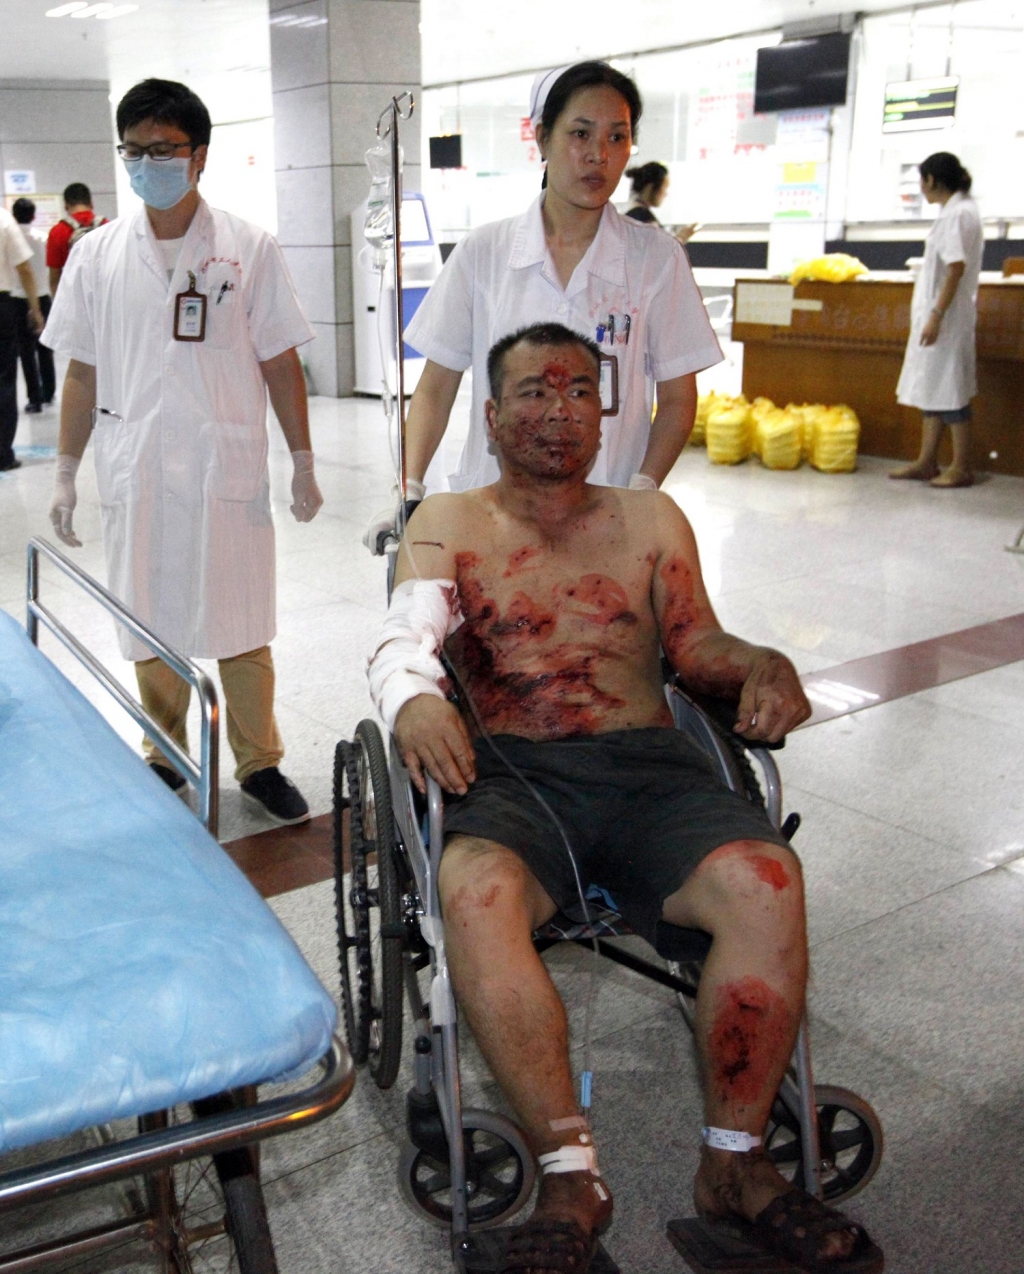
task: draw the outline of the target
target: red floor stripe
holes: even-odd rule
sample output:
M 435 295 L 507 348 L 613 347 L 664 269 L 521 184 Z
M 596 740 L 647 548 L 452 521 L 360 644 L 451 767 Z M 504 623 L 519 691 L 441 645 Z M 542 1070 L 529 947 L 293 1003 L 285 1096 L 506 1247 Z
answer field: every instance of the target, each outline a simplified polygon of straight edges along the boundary
M 815 710 L 804 728 L 1024 659 L 1024 613 L 842 664 L 806 675 L 801 680 Z

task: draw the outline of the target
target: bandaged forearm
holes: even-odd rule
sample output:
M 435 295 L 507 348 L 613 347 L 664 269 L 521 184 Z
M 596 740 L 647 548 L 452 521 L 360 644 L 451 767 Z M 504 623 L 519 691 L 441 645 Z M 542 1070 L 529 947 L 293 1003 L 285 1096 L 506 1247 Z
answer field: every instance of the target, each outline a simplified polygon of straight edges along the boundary
M 399 712 L 406 702 L 420 694 L 445 698 L 443 686 L 446 675 L 439 656 L 444 642 L 463 622 L 454 581 L 443 580 L 408 580 L 394 588 L 389 610 L 381 629 L 375 653 L 369 659 L 367 669 L 371 698 L 390 732 Z

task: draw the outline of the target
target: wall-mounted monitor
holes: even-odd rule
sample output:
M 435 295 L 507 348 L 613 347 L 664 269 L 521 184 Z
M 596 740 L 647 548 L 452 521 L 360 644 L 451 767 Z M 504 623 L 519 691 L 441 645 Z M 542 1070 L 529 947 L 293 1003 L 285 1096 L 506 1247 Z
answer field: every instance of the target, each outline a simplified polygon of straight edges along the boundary
M 455 134 L 433 136 L 429 137 L 429 153 L 430 167 L 436 169 L 456 169 L 462 167 L 462 136 L 460 132 Z
M 833 32 L 812 37 L 785 41 L 777 45 L 757 49 L 754 113 L 776 112 L 796 109 L 841 105 L 846 102 L 850 41 L 850 32 Z
M 959 81 L 957 77 L 946 77 L 895 82 L 886 85 L 882 129 L 885 133 L 947 128 L 954 124 L 957 93 Z

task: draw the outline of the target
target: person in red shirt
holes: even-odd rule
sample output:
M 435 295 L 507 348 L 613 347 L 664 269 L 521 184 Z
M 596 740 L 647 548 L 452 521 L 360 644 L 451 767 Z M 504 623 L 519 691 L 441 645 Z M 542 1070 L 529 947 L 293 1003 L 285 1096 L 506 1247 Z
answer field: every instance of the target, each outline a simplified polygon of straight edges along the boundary
M 102 217 L 97 219 L 93 209 L 91 193 L 88 186 L 80 181 L 68 184 L 63 193 L 66 214 L 51 230 L 47 241 L 46 262 L 49 272 L 50 292 L 51 298 L 55 298 L 58 283 L 72 245 L 71 241 L 79 227 L 90 227 L 106 223 L 107 219 Z

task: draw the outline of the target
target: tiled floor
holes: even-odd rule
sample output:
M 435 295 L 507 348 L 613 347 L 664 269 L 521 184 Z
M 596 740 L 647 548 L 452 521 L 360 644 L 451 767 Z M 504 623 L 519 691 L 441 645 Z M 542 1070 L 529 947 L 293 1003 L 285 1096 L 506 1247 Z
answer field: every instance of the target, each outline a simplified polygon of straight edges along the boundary
M 780 757 L 788 806 L 805 817 L 796 843 L 806 867 L 813 966 L 811 1021 L 818 1080 L 850 1087 L 873 1103 L 885 1126 L 887 1151 L 877 1178 L 849 1207 L 885 1246 L 895 1274 L 1019 1274 L 1024 1268 L 1024 1221 L 1016 1200 L 1024 1119 L 1024 1016 L 1018 1004 L 1024 945 L 1024 675 L 1019 617 L 1024 611 L 1024 558 L 1003 552 L 1024 519 L 1024 481 L 994 477 L 965 492 L 886 482 L 884 463 L 867 459 L 855 475 L 713 468 L 701 450 L 685 453 L 667 486 L 694 522 L 711 591 L 723 623 L 745 637 L 780 647 L 816 680 L 880 695 L 876 704 L 796 732 Z M 385 605 L 383 569 L 358 543 L 364 521 L 384 503 L 391 476 L 381 412 L 377 402 L 315 400 L 313 414 L 319 476 L 328 503 L 314 524 L 299 526 L 288 515 L 287 462 L 279 437 L 271 452 L 278 531 L 279 633 L 274 646 L 286 769 L 320 816 L 329 812 L 333 745 L 370 711 L 361 664 Z M 606 1244 L 626 1274 L 671 1274 L 683 1266 L 664 1236 L 664 1221 L 688 1211 L 688 1183 L 695 1163 L 699 1102 L 691 1050 L 669 996 L 622 969 L 601 972 L 595 1018 L 595 1128 L 618 1211 Z M 409 1214 L 398 1193 L 394 1172 L 402 1140 L 404 1072 L 392 1093 L 378 1093 L 364 1076 L 346 1107 L 328 1123 L 267 1145 L 263 1168 L 282 1274 L 440 1274 L 450 1268 L 443 1234 Z M 259 837 L 234 845 L 322 978 L 334 988 L 332 885 L 323 879 L 329 828 L 326 819 L 281 844 L 279 861 L 268 864 Z M 44 532 L 53 461 L 37 451 L 17 474 L 0 476 L 0 605 L 21 614 L 25 540 Z M 43 596 L 122 671 L 109 621 L 46 571 Z M 77 525 L 86 544 L 74 557 L 103 579 L 94 482 L 85 463 Z M 580 1031 L 587 957 L 562 949 L 548 957 Z M 239 799 L 226 753 L 221 833 L 228 841 L 263 830 Z M 493 1084 L 467 1042 L 464 1079 L 469 1103 L 500 1105 Z M 24 420 L 19 441 L 46 449 L 56 440 L 52 415 Z M 82 685 L 83 677 L 48 636 L 43 648 Z M 104 704 L 128 740 L 138 741 L 135 725 Z M 150 1268 L 125 1258 L 105 1269 Z M 886 653 L 914 644 L 910 660 Z

